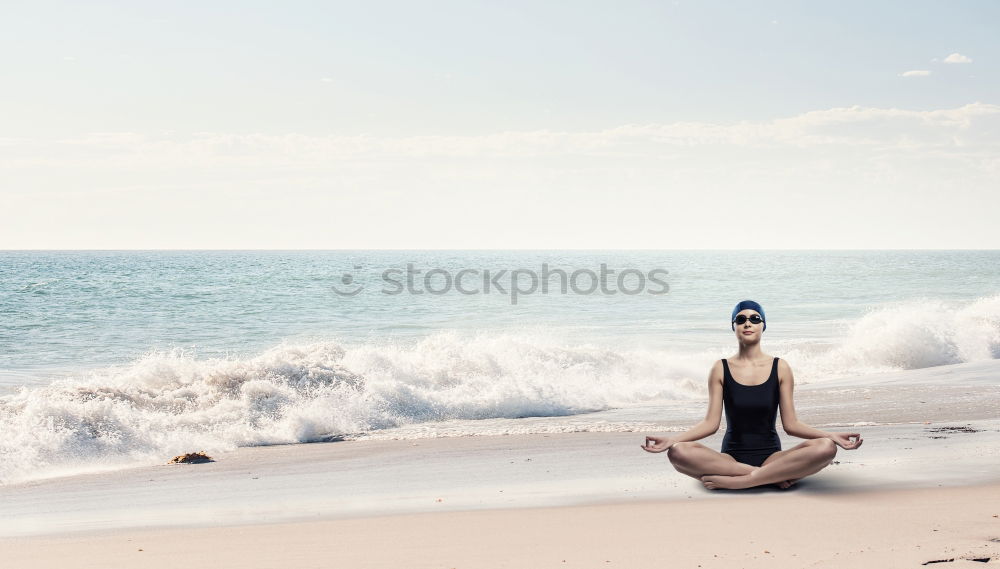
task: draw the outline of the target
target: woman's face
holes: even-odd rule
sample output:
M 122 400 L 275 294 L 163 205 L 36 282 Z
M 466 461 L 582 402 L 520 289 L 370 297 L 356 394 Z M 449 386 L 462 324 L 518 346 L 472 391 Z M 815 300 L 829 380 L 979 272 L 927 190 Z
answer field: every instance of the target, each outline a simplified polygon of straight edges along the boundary
M 750 321 L 750 317 L 755 315 L 760 316 L 757 311 L 750 309 L 745 309 L 737 314 L 737 318 L 742 315 L 748 318 L 741 324 L 735 324 L 735 332 L 739 341 L 744 344 L 752 344 L 760 341 L 764 325 L 763 321 L 756 324 Z

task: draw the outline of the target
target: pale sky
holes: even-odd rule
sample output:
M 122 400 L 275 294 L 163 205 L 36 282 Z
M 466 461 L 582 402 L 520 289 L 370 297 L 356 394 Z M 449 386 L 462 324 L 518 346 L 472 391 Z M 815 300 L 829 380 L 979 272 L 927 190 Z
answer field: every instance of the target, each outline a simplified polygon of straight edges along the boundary
M 473 2 L 5 2 L 0 24 L 0 249 L 571 249 L 733 249 L 1000 248 L 1000 2 L 976 2 Z

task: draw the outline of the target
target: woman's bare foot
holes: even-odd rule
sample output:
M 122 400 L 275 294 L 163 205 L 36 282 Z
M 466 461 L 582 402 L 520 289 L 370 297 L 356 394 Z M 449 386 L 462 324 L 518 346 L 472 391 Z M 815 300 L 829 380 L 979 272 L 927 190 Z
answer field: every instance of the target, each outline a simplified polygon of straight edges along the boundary
M 700 478 L 706 488 L 711 489 L 721 488 L 730 489 L 742 489 L 754 486 L 752 476 L 760 467 L 755 467 L 748 475 L 736 476 L 707 475 Z M 799 479 L 790 479 L 785 481 L 780 482 L 773 484 L 781 489 L 787 489 L 796 483 Z
M 783 489 L 787 489 L 793 485 L 797 482 L 797 479 L 791 479 L 786 481 L 780 482 L 776 484 L 779 488 Z
M 753 486 L 753 478 L 749 475 L 736 476 L 708 475 L 702 476 L 700 480 L 707 489 L 715 489 L 719 488 L 730 489 L 744 489 Z
M 701 479 L 706 488 L 711 489 L 721 488 L 730 489 L 741 489 L 753 487 L 753 482 L 749 475 L 743 476 L 716 476 L 703 476 Z M 787 489 L 796 483 L 798 479 L 792 479 L 773 484 L 781 489 Z

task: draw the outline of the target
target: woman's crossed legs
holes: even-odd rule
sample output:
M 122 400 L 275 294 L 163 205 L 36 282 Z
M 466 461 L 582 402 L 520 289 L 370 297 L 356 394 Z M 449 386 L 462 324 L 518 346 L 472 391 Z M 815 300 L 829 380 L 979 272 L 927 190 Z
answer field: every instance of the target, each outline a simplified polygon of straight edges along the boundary
M 828 438 L 807 440 L 789 449 L 773 453 L 758 467 L 738 462 L 730 455 L 721 453 L 695 442 L 676 443 L 667 451 L 670 461 L 679 472 L 701 480 L 707 489 L 717 488 L 738 489 L 770 484 L 775 484 L 782 488 L 787 488 L 801 478 L 816 473 L 831 463 L 836 453 L 836 444 Z

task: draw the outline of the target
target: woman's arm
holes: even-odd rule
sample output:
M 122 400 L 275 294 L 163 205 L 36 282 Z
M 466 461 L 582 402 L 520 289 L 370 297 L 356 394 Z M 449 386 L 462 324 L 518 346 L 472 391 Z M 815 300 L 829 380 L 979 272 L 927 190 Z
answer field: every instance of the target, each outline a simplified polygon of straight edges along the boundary
M 805 439 L 830 438 L 832 434 L 809 426 L 798 420 L 794 407 L 793 399 L 794 385 L 794 377 L 790 365 L 783 359 L 779 359 L 778 373 L 780 382 L 780 397 L 779 401 L 781 421 L 784 430 L 788 435 Z
M 695 441 L 710 436 L 719 430 L 722 412 L 722 365 L 720 360 L 715 364 L 710 372 L 708 381 L 709 401 L 708 409 L 705 418 L 697 424 L 686 431 L 675 435 L 664 437 L 657 437 L 647 436 L 645 444 L 640 447 L 649 452 L 662 452 L 678 442 Z
M 779 397 L 778 404 L 781 411 L 781 425 L 789 435 L 803 439 L 829 439 L 831 434 L 811 427 L 802 422 L 795 413 L 795 403 L 793 402 L 795 389 L 795 377 L 792 373 L 792 367 L 784 359 L 778 359 Z
M 784 431 L 791 436 L 807 439 L 829 438 L 840 447 L 849 450 L 857 449 L 863 442 L 860 433 L 844 432 L 826 432 L 807 425 L 798 420 L 793 403 L 794 379 L 791 368 L 783 359 L 779 359 L 780 397 L 779 401 L 782 424 Z

